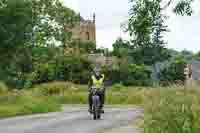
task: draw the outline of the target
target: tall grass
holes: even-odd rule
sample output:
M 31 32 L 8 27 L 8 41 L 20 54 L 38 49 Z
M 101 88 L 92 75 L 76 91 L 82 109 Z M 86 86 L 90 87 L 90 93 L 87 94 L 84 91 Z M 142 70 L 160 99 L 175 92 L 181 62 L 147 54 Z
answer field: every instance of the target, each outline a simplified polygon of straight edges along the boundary
M 143 104 L 144 96 L 144 91 L 145 89 L 137 87 L 124 87 L 118 88 L 114 86 L 107 89 L 109 90 L 105 93 L 107 94 L 106 96 L 106 100 L 107 104 L 116 104 L 133 105 L 141 105 Z
M 57 99 L 51 98 L 53 97 L 37 96 L 32 95 L 29 93 L 25 93 L 18 95 L 14 95 L 11 93 L 6 94 L 8 95 L 0 95 L 0 118 L 4 117 L 8 117 L 22 115 L 32 114 L 39 113 L 43 113 L 59 111 L 61 110 L 61 107 L 56 100 Z
M 113 86 L 108 88 L 107 87 L 105 99 L 106 97 L 106 103 L 104 104 L 120 104 L 124 105 L 131 104 L 138 105 L 142 105 L 143 101 L 144 92 L 143 94 L 144 89 L 136 88 L 132 87 L 132 88 L 125 87 L 120 85 L 117 85 Z M 88 90 L 87 86 L 84 86 L 71 84 L 67 87 L 69 88 L 65 88 L 64 91 L 63 95 L 53 96 L 55 97 L 63 104 L 87 104 L 88 102 Z M 49 86 L 51 86 L 50 83 Z M 54 86 L 53 84 L 52 86 Z
M 144 105 L 144 133 L 199 133 L 200 129 L 200 99 L 199 97 L 200 93 L 197 89 L 189 90 L 186 92 L 184 92 L 183 87 L 180 87 L 176 86 L 176 88 L 172 87 L 173 88 L 162 88 L 151 90 L 146 92 L 145 96 Z

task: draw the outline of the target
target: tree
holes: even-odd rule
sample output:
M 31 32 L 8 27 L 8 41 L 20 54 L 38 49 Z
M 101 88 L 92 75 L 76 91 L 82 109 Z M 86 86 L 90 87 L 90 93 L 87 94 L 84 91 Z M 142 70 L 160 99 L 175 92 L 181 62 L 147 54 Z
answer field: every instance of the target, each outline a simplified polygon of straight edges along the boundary
M 35 66 L 34 57 L 32 49 L 36 46 L 41 46 L 45 47 L 50 46 L 52 47 L 56 42 L 60 42 L 63 48 L 66 41 L 70 39 L 71 33 L 66 30 L 66 27 L 72 27 L 82 18 L 78 15 L 72 10 L 66 7 L 58 0 L 0 0 L 0 34 L 1 32 L 0 41 L 0 57 L 1 61 L 0 66 L 0 80 L 11 81 L 15 85 L 14 81 L 26 80 L 25 77 L 34 71 Z M 46 60 L 50 61 L 44 57 L 40 57 L 43 61 Z M 47 55 L 49 56 L 48 58 L 52 55 Z M 45 63 L 44 66 L 45 69 Z
M 191 16 L 193 12 L 191 4 L 195 1 L 193 0 L 177 0 L 179 1 L 175 0 L 168 0 L 167 4 L 160 9 L 164 10 L 170 6 L 170 4 L 171 6 L 173 2 L 177 2 L 177 3 L 173 9 L 173 12 L 177 14 L 178 15 L 183 15 L 181 16 L 186 15 Z M 162 0 L 161 1 L 162 3 Z
M 29 51 L 27 50 L 31 44 L 27 41 L 31 40 L 32 26 L 32 5 L 31 1 L 23 0 L 2 0 L 0 3 L 0 35 L 1 33 L 0 40 L 0 61 L 1 59 L 0 66 L 0 76 L 1 74 L 0 80 L 9 81 L 17 81 L 21 76 L 21 72 L 27 72 L 31 69 L 28 65 L 29 62 L 30 64 Z
M 194 0 L 182 0 L 178 2 L 178 3 L 173 10 L 173 12 L 179 15 L 183 15 L 181 16 L 186 15 L 187 15 L 191 16 L 193 12 L 191 5 L 193 1 L 194 3 Z M 173 0 L 169 0 L 171 1 Z
M 73 41 L 70 45 L 71 48 L 76 48 L 77 49 L 82 53 L 89 53 L 93 51 L 95 51 L 96 47 L 96 46 L 93 42 L 89 41 L 86 41 L 84 42 L 79 39 L 77 39 L 73 40 Z
M 164 25 L 164 21 L 168 18 L 162 13 L 161 2 L 162 0 L 155 1 L 147 0 L 135 0 L 137 1 L 132 1 L 133 5 L 131 9 L 129 22 L 128 26 L 128 30 L 132 39 L 132 44 L 133 42 L 131 54 L 133 58 L 133 60 L 137 63 L 146 64 L 150 65 L 154 64 L 158 61 L 162 61 L 168 58 L 169 56 L 168 52 L 164 45 L 165 43 L 163 40 L 163 33 L 167 31 L 167 26 Z
M 169 52 L 164 46 L 165 43 L 162 38 L 163 34 L 167 31 L 167 26 L 164 25 L 164 23 L 167 18 L 168 17 L 163 14 L 163 11 L 171 5 L 173 0 L 169 0 L 166 5 L 162 6 L 161 6 L 164 1 L 165 0 L 132 0 L 130 1 L 134 4 L 133 5 L 130 11 L 130 16 L 128 26 L 128 30 L 132 39 L 133 46 L 132 47 L 131 53 L 134 61 L 137 63 L 154 64 L 155 62 L 164 60 L 168 58 L 169 56 Z M 192 14 L 192 10 L 191 5 L 193 1 L 194 0 L 180 0 L 177 4 L 173 10 L 173 12 L 179 15 L 190 15 Z
M 58 41 L 60 42 L 63 47 L 68 39 L 69 41 L 71 37 L 71 32 L 67 31 L 66 28 L 71 28 L 77 23 L 75 22 L 79 22 L 82 18 L 72 10 L 64 6 L 60 1 L 61 0 L 32 0 L 32 2 L 33 8 L 32 6 L 33 14 L 33 21 L 32 25 L 34 29 L 34 32 L 32 38 L 34 45 L 42 45 L 42 46 L 46 45 L 51 45 Z
M 188 55 L 193 55 L 193 52 L 192 51 L 184 50 L 180 52 L 182 53 L 181 54 L 185 56 Z
M 32 15 L 31 2 L 26 0 L 3 0 L 0 4 L 0 34 L 1 32 L 0 40 L 0 57 L 1 61 L 6 61 L 3 63 L 1 62 L 1 64 L 4 64 L 6 65 L 13 57 L 17 52 L 17 48 L 18 49 L 25 47 L 27 44 L 26 42 L 31 39 L 31 36 L 30 35 L 32 31 L 32 26 L 31 28 L 32 20 Z
M 122 38 L 118 38 L 114 44 L 112 45 L 113 47 L 113 55 L 119 57 L 119 58 L 128 56 L 128 53 L 130 46 L 129 42 L 124 41 Z
M 184 68 L 186 64 L 186 59 L 185 61 L 184 56 L 180 55 L 178 55 L 171 59 L 169 63 L 168 64 L 164 64 L 164 66 L 161 70 L 160 77 L 161 84 L 166 85 L 168 85 L 172 83 L 177 83 L 175 82 L 181 81 L 183 84 L 183 82 L 185 78 L 184 72 Z

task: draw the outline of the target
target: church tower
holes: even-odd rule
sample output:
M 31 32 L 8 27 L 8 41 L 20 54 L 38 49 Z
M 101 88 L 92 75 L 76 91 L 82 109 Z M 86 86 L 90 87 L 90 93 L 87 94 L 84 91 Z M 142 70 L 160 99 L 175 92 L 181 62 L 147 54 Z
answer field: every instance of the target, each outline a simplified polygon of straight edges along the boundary
M 82 20 L 73 27 L 72 29 L 67 28 L 66 27 L 67 31 L 71 31 L 72 32 L 72 36 L 71 41 L 76 39 L 80 39 L 80 41 L 85 42 L 91 42 L 96 45 L 96 16 L 94 12 L 93 17 L 93 19 L 91 20 Z M 74 51 L 70 49 L 72 48 L 67 47 L 69 46 L 67 45 L 71 42 L 70 41 L 66 43 L 66 49 L 67 53 L 72 53 L 68 51 Z
M 78 35 L 81 41 L 85 41 L 94 42 L 92 43 L 96 44 L 96 17 L 94 13 L 93 15 L 93 20 L 85 20 L 80 22 L 79 29 L 79 35 Z

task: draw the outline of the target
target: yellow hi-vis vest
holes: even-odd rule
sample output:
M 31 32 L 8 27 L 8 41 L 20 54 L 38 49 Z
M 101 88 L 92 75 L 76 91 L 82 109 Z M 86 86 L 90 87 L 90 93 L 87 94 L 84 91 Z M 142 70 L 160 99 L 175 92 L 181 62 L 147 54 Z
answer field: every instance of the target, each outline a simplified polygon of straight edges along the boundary
M 104 75 L 102 75 L 102 78 L 98 79 L 100 80 L 96 79 L 96 78 L 93 74 L 92 79 L 94 88 L 95 87 L 98 89 L 102 87 L 104 79 Z

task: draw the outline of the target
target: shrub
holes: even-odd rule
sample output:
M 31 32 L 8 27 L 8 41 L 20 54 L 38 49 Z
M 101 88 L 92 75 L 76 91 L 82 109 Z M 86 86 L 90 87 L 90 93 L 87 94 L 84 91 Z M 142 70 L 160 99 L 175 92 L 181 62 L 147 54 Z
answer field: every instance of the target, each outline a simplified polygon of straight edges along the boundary
M 37 77 L 36 78 L 36 82 L 38 83 L 42 83 L 52 81 L 54 80 L 56 75 L 54 74 L 56 74 L 55 71 L 55 64 L 47 63 L 43 63 L 39 64 L 35 67 L 37 67 L 35 71 Z
M 160 80 L 162 85 L 168 85 L 174 83 L 176 82 L 174 81 L 184 81 L 185 78 L 184 73 L 184 67 L 186 63 L 186 60 L 185 62 L 184 57 L 180 56 L 178 56 L 176 57 L 170 61 L 168 65 L 165 65 L 164 69 L 163 67 L 160 74 Z
M 66 93 L 77 92 L 86 92 L 87 90 L 87 86 L 83 85 L 78 85 L 68 82 L 52 82 L 50 83 L 45 83 L 38 85 L 34 86 L 32 89 L 36 94 L 49 95 L 60 95 L 60 94 L 64 95 L 65 91 Z
M 42 93 L 44 95 L 59 95 L 64 92 L 64 90 L 68 89 L 70 86 L 70 84 L 69 83 L 61 82 L 54 82 L 50 83 L 46 83 L 35 86 L 33 89 L 34 90 L 37 92 Z
M 147 69 L 147 67 L 143 65 L 129 64 L 121 64 L 119 67 L 110 73 L 111 75 L 111 79 L 113 79 L 113 83 L 120 83 L 126 86 L 150 86 L 151 84 L 151 80 L 150 76 L 151 72 Z
M 59 66 L 59 70 L 63 75 L 63 77 L 65 81 L 69 81 L 80 84 L 87 84 L 87 81 L 88 83 L 91 68 L 91 64 L 86 58 L 77 56 L 69 56 L 67 57 L 63 57 L 62 62 L 61 60 L 61 65 Z

